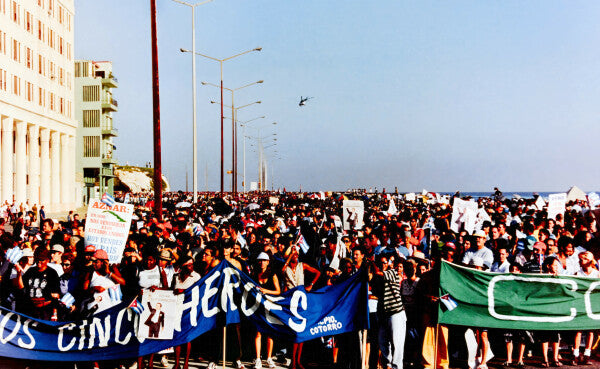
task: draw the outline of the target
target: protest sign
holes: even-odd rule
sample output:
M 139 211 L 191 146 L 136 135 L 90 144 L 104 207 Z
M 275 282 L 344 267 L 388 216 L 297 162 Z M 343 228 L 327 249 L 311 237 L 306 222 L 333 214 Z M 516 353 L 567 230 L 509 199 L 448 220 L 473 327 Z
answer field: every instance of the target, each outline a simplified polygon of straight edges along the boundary
M 451 230 L 457 233 L 462 229 L 464 229 L 471 234 L 475 228 L 475 224 L 478 207 L 477 203 L 474 201 L 466 201 L 458 198 L 454 198 L 454 203 L 450 226 Z
M 250 182 L 250 189 L 251 191 L 255 191 L 258 190 L 258 182 Z
M 179 327 L 181 317 L 178 313 L 179 309 L 178 301 L 172 290 L 158 290 L 152 291 L 144 289 L 142 299 L 142 305 L 144 309 L 140 317 L 140 323 L 138 327 L 137 337 L 142 341 L 147 338 L 152 339 L 173 339 L 175 326 Z
M 0 307 L 0 356 L 23 359 L 57 361 L 82 361 L 115 360 L 138 357 L 183 344 L 223 324 L 239 323 L 242 315 L 261 332 L 277 339 L 295 342 L 302 342 L 316 338 L 344 333 L 368 328 L 368 289 L 365 272 L 356 273 L 344 282 L 309 292 L 302 285 L 277 296 L 264 295 L 260 292 L 259 286 L 248 276 L 224 260 L 199 281 L 181 295 L 179 325 L 175 324 L 172 339 L 146 339 L 137 337 L 137 327 L 144 324 L 138 312 L 149 308 L 140 303 L 132 304 L 125 302 L 85 320 L 66 322 L 42 321 Z
M 416 200 L 416 196 L 415 193 L 408 193 L 404 195 L 406 201 L 414 201 Z
M 600 205 L 600 195 L 597 195 L 599 194 L 595 192 L 591 192 L 587 194 L 588 204 L 591 210 L 593 210 Z
M 93 245 L 98 249 L 102 249 L 106 251 L 109 257 L 109 263 L 120 263 L 130 228 L 134 206 L 131 204 L 125 204 L 116 202 L 111 207 L 98 199 L 92 199 L 89 204 L 86 218 L 85 231 L 85 245 Z
M 542 197 L 543 196 L 538 196 L 535 202 L 535 207 L 536 205 L 537 210 L 543 210 L 543 208 L 547 205 Z
M 439 296 L 448 295 L 456 304 L 451 310 L 441 303 L 439 309 L 439 323 L 478 327 L 509 329 L 544 330 L 591 330 L 600 329 L 600 279 L 581 277 L 556 276 L 540 274 L 507 274 L 483 272 L 449 263 L 444 261 L 441 266 Z
M 343 200 L 343 216 L 342 214 L 343 221 L 343 230 L 358 230 L 362 229 L 363 225 L 364 207 L 364 202 L 360 200 Z
M 549 194 L 548 209 L 548 219 L 556 219 L 556 215 L 559 214 L 564 215 L 565 210 L 567 195 L 566 193 L 559 193 L 557 194 Z
M 278 205 L 279 203 L 279 198 L 274 196 L 270 196 L 269 199 L 269 204 L 274 205 Z

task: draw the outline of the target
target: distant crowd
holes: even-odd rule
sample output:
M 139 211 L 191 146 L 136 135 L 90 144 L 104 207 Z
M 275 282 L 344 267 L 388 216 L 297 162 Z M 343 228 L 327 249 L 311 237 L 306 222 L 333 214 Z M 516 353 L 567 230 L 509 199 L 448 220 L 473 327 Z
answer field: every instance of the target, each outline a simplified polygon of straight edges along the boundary
M 501 273 L 540 273 L 599 277 L 600 246 L 596 219 L 585 201 L 568 202 L 565 212 L 549 219 L 546 210 L 537 208 L 534 199 L 505 199 L 499 190 L 487 197 L 474 199 L 489 217 L 470 234 L 467 230 L 452 231 L 450 226 L 454 197 L 444 201 L 433 201 L 431 196 L 419 196 L 409 201 L 402 195 L 357 191 L 327 194 L 256 192 L 224 195 L 203 192 L 195 204 L 190 193 L 175 192 L 164 195 L 162 220 L 152 212 L 152 194 L 119 194 L 115 199 L 135 204 L 135 213 L 121 263 L 110 265 L 106 251 L 85 243 L 85 214 L 69 213 L 67 220 L 47 219 L 43 208 L 30 208 L 28 204 L 5 204 L 0 210 L 0 302 L 3 307 L 45 320 L 76 320 L 94 315 L 101 305 L 97 296 L 119 284 L 123 301 L 132 301 L 145 290 L 168 289 L 180 294 L 225 259 L 254 279 L 263 293 L 276 295 L 301 285 L 308 291 L 337 283 L 364 269 L 369 277 L 370 328 L 367 337 L 368 368 L 448 368 L 451 360 L 461 360 L 478 369 L 486 369 L 490 347 L 495 347 L 495 356 L 506 357 L 504 365 L 522 367 L 525 355 L 532 350 L 541 353 L 543 367 L 590 363 L 595 340 L 593 331 L 562 334 L 562 342 L 572 346 L 569 356 L 559 355 L 561 336 L 558 332 L 493 331 L 473 326 L 478 345 L 476 351 L 468 353 L 464 341 L 465 328 L 437 326 L 439 267 L 441 259 L 478 269 Z M 240 369 L 250 360 L 252 368 L 275 367 L 277 361 L 288 361 L 291 368 L 304 368 L 303 344 L 276 342 L 253 329 L 243 329 L 236 325 L 237 339 L 229 359 Z M 326 363 L 341 368 L 361 368 L 359 334 L 349 333 L 309 343 L 326 354 Z M 189 358 L 202 356 L 210 369 L 216 368 L 219 356 L 219 332 L 210 332 L 175 350 L 175 365 L 187 367 Z M 363 224 L 353 222 L 351 229 L 344 230 L 342 205 L 345 199 L 364 201 Z M 132 364 L 98 362 L 89 365 L 127 368 Z M 136 367 L 153 366 L 153 357 L 137 359 Z M 161 365 L 169 364 L 162 356 Z

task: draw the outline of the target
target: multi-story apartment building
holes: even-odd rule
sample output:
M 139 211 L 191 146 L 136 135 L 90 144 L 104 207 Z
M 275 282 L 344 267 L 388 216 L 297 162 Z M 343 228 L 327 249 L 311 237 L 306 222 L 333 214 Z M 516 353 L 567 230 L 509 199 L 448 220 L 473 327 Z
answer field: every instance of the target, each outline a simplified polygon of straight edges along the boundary
M 76 60 L 75 65 L 75 118 L 80 122 L 77 132 L 77 159 L 76 170 L 83 175 L 84 188 L 83 192 L 84 202 L 88 202 L 90 198 L 97 198 L 105 192 L 113 195 L 114 179 L 114 168 L 116 161 L 113 154 L 115 147 L 113 143 L 113 137 L 117 136 L 117 131 L 113 126 L 112 112 L 117 111 L 117 102 L 112 95 L 112 89 L 118 87 L 117 80 L 112 73 L 112 63 L 107 61 Z
M 70 209 L 76 204 L 75 177 L 75 139 L 77 123 L 74 118 L 73 30 L 74 20 L 74 0 L 0 0 L 0 120 L 1 127 L 0 150 L 0 201 L 43 205 L 50 211 Z

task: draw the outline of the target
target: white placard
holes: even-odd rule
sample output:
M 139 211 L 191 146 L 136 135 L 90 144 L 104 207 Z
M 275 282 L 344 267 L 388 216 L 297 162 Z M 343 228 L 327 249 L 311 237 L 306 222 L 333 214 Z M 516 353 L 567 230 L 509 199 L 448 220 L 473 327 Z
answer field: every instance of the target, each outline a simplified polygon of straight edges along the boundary
M 258 190 L 258 183 L 256 182 L 250 182 L 250 189 L 251 191 L 255 191 Z
M 416 196 L 415 193 L 408 193 L 404 195 L 405 200 L 408 201 L 414 201 L 416 200 Z
M 106 251 L 108 255 L 110 263 L 120 263 L 129 232 L 134 208 L 133 204 L 125 204 L 116 202 L 112 207 L 96 199 L 92 199 L 88 206 L 85 228 L 85 245 L 93 245 L 98 249 L 102 249 Z
M 144 289 L 141 303 L 144 310 L 141 314 L 139 323 L 137 336 L 141 342 L 146 339 L 172 339 L 175 328 L 180 326 L 181 314 L 179 313 L 180 309 L 178 305 L 178 298 L 174 295 L 173 291 L 167 290 L 156 290 L 153 292 Z
M 464 225 L 464 229 L 471 234 L 475 228 L 475 224 L 478 208 L 478 204 L 474 201 L 466 201 L 455 197 L 453 206 L 453 210 L 450 227 L 452 231 L 458 233 L 461 229 L 461 225 Z
M 559 214 L 564 215 L 566 203 L 567 193 L 559 193 L 557 194 L 550 194 L 548 204 L 548 219 L 556 219 L 556 215 Z
M 362 229 L 363 225 L 364 207 L 364 202 L 360 200 L 343 200 L 343 230 L 358 230 Z

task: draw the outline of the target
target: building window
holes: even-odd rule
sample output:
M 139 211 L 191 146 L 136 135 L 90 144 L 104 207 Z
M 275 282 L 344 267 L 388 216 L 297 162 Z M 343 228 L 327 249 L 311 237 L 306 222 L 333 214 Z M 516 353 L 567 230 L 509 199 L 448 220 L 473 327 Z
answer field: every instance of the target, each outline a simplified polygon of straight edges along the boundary
M 25 19 L 26 17 L 25 27 L 26 31 L 33 34 L 33 16 L 29 11 L 25 12 Z
M 13 39 L 13 45 L 12 56 L 14 61 L 20 62 L 20 42 L 19 42 L 15 39 Z
M 26 95 L 27 101 L 31 101 L 30 102 L 34 100 L 34 88 L 32 83 L 30 82 L 26 82 Z
M 59 84 L 62 86 L 64 86 L 64 69 L 59 67 Z
M 43 41 L 44 41 L 44 27 L 45 27 L 43 23 L 39 20 L 38 21 L 38 40 Z
M 67 72 L 66 75 L 67 86 L 70 91 L 72 89 L 71 76 L 70 72 Z
M 100 136 L 85 136 L 83 137 L 84 145 L 84 157 L 99 157 L 100 155 Z
M 59 100 L 59 111 L 62 115 L 63 114 L 65 113 L 64 104 L 64 98 L 60 97 Z
M 39 87 L 38 90 L 38 102 L 39 106 L 45 106 L 45 93 L 43 89 L 44 88 Z
M 48 38 L 48 45 L 52 48 L 54 48 L 54 35 L 55 35 L 54 31 L 50 28 L 49 27 Z
M 67 58 L 70 62 L 72 59 L 71 44 L 67 42 L 66 45 L 66 50 Z
M 100 99 L 100 86 L 83 86 L 83 100 L 84 102 L 95 101 L 99 101 Z
M 5 0 L 0 0 L 0 12 L 4 14 L 6 14 L 6 5 Z
M 26 49 L 26 64 L 27 68 L 32 69 L 34 68 L 33 61 L 33 51 L 28 46 Z
M 12 19 L 15 23 L 20 24 L 20 5 L 18 5 L 16 1 L 12 1 L 11 10 L 12 15 Z
M 55 97 L 54 93 L 51 92 L 50 95 L 50 108 L 53 112 L 55 109 Z
M 83 113 L 83 127 L 86 128 L 95 128 L 100 127 L 100 110 L 84 110 Z
M 51 18 L 54 14 L 54 0 L 48 0 L 48 14 Z
M 55 69 L 55 65 L 54 63 L 50 61 L 49 64 L 49 68 L 50 78 L 51 80 L 55 80 L 56 78 Z
M 20 92 L 21 92 L 20 88 L 20 84 L 21 80 L 18 76 L 14 75 L 13 76 L 13 87 L 12 91 L 14 95 L 20 96 L 21 95 Z

